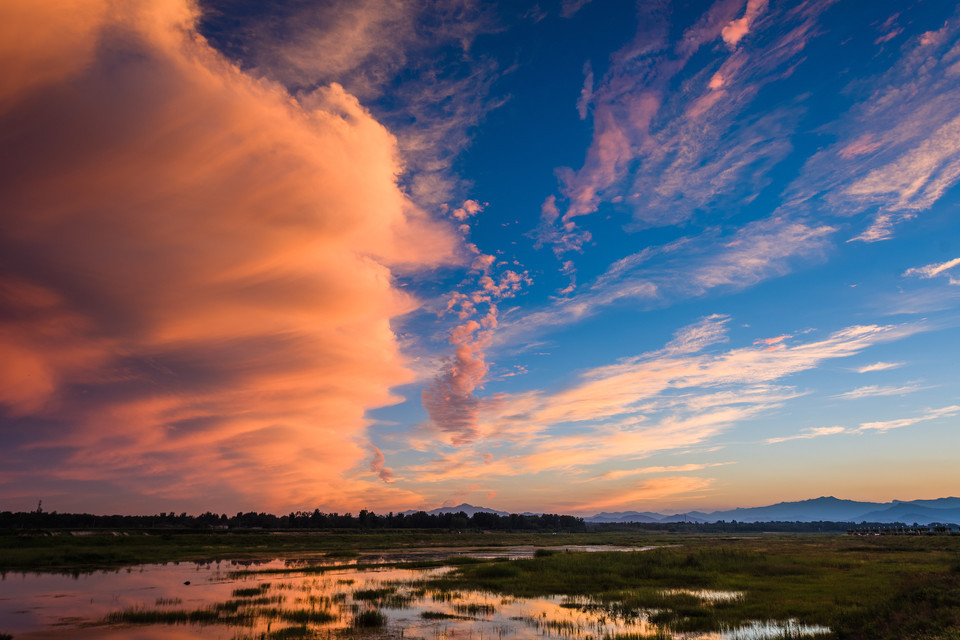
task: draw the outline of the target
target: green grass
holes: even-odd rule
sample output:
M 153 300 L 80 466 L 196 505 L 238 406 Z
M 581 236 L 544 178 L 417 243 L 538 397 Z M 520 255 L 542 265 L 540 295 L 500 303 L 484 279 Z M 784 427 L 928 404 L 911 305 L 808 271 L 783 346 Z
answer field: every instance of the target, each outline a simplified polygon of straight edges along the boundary
M 329 611 L 322 609 L 285 609 L 275 606 L 279 598 L 265 598 L 252 601 L 246 600 L 230 600 L 198 609 L 190 610 L 179 609 L 173 610 L 160 610 L 133 608 L 111 613 L 101 621 L 105 624 L 130 624 L 134 625 L 177 624 L 199 624 L 252 625 L 258 620 L 266 620 L 304 625 L 309 624 L 322 624 L 336 620 L 336 616 Z
M 667 626 L 663 636 L 691 631 L 728 629 L 752 620 L 791 620 L 830 627 L 836 640 L 960 640 L 960 536 L 854 538 L 841 535 L 742 535 L 735 537 L 637 532 L 618 532 L 558 535 L 496 533 L 492 535 L 405 531 L 384 533 L 266 534 L 179 534 L 171 536 L 0 536 L 0 570 L 81 571 L 158 561 L 289 557 L 300 559 L 349 558 L 362 551 L 437 546 L 501 546 L 535 544 L 675 545 L 645 552 L 562 553 L 540 552 L 527 561 L 487 561 L 459 558 L 401 563 L 351 563 L 347 568 L 359 570 L 391 567 L 420 568 L 455 565 L 456 571 L 419 584 L 434 602 L 451 602 L 472 589 L 512 596 L 568 595 L 585 599 L 570 602 L 571 607 L 603 608 L 613 615 L 631 615 L 656 610 L 655 619 Z M 294 625 L 271 633 L 306 633 L 305 627 L 335 619 L 325 606 L 303 611 L 281 607 L 282 599 L 266 597 L 267 586 L 235 589 L 232 600 L 193 611 L 172 600 L 159 610 L 129 610 L 115 613 L 106 621 L 136 624 L 248 624 L 267 619 Z M 378 608 L 400 606 L 414 594 L 389 589 L 359 590 L 353 597 Z M 235 574 L 321 574 L 334 568 L 329 563 L 278 570 L 249 569 Z M 666 591 L 673 589 L 736 591 L 744 596 L 731 601 L 708 602 L 688 593 Z M 357 614 L 352 622 L 359 629 L 385 623 L 383 615 L 373 610 Z
M 63 532 L 0 532 L 0 571 L 11 570 L 57 571 L 74 573 L 141 564 L 175 561 L 204 561 L 273 558 L 305 558 L 330 559 L 353 558 L 365 551 L 397 550 L 432 547 L 498 547 L 530 545 L 613 544 L 647 544 L 652 535 L 642 532 L 555 534 L 497 532 L 490 534 L 468 532 L 460 534 L 439 530 L 400 530 L 380 532 L 296 532 L 279 535 L 263 532 L 156 532 L 130 531 L 118 536 L 111 531 L 100 535 L 73 536 Z
M 837 638 L 856 640 L 891 640 L 908 637 L 960 638 L 960 537 L 854 539 L 843 536 L 754 537 L 735 539 L 689 539 L 682 546 L 637 553 L 569 553 L 539 556 L 532 559 L 463 567 L 434 581 L 432 587 L 463 590 L 474 589 L 516 596 L 541 596 L 559 594 L 587 596 L 620 615 L 636 615 L 641 611 L 657 610 L 650 620 L 676 632 L 706 631 L 737 626 L 751 620 L 793 620 L 832 627 Z M 704 589 L 743 592 L 744 597 L 729 601 L 709 602 L 687 593 L 664 593 L 669 589 Z

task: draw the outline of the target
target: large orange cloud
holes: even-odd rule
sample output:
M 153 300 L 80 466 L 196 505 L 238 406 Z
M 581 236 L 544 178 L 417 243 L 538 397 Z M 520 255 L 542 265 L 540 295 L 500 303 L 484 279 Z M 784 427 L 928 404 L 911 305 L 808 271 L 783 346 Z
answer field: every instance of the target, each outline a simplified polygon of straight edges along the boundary
M 161 508 L 166 500 L 197 508 L 344 507 L 363 495 L 370 507 L 413 501 L 415 496 L 377 482 L 364 438 L 365 410 L 395 401 L 389 388 L 412 379 L 389 323 L 418 304 L 393 286 L 393 273 L 451 262 L 457 250 L 454 233 L 417 210 L 396 184 L 400 167 L 394 137 L 337 84 L 295 100 L 280 86 L 246 76 L 209 47 L 193 28 L 197 10 L 185 0 L 121 3 L 12 1 L 0 9 L 0 64 L 6 69 L 0 89 L 0 336 L 0 405 L 9 481 L 1 490 L 11 498 L 61 493 L 60 508 Z

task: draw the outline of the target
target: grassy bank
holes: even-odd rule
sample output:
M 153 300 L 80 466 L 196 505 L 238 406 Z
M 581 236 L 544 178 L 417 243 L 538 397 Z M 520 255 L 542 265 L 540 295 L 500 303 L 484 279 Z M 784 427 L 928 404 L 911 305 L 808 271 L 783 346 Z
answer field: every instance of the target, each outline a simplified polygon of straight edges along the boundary
M 561 594 L 585 596 L 614 613 L 633 616 L 642 610 L 657 610 L 652 619 L 677 632 L 732 628 L 751 620 L 798 620 L 802 623 L 829 626 L 838 638 L 864 640 L 915 638 L 960 639 L 960 538 L 855 538 L 842 536 L 758 537 L 685 540 L 682 545 L 642 553 L 544 554 L 532 559 L 461 567 L 434 585 L 445 589 L 479 589 L 507 595 L 526 596 Z M 727 593 L 726 599 L 712 599 L 703 590 Z
M 499 547 L 529 545 L 644 544 L 652 540 L 663 538 L 642 533 L 620 533 L 552 534 L 499 532 L 488 534 L 425 530 L 401 530 L 386 532 L 288 532 L 278 533 L 256 532 L 100 532 L 94 535 L 71 535 L 65 532 L 46 532 L 0 534 L 0 571 L 18 570 L 79 572 L 157 562 L 189 561 L 271 559 L 281 557 L 349 557 L 363 552 L 438 547 Z

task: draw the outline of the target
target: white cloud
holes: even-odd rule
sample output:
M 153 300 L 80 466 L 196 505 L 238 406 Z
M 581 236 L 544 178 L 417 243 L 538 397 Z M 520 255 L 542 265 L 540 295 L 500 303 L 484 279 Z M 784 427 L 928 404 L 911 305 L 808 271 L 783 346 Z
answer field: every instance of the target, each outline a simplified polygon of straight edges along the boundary
M 881 421 L 862 423 L 857 430 L 861 432 L 871 430 L 883 431 L 910 426 L 919 423 L 957 415 L 960 411 L 960 406 L 954 405 L 943 407 L 944 408 L 928 410 L 920 416 L 887 421 Z
M 809 429 L 799 434 L 791 436 L 769 438 L 764 442 L 771 444 L 800 439 L 810 439 L 824 436 L 841 434 L 847 432 L 846 428 L 839 426 L 833 426 L 831 427 L 821 427 Z
M 619 459 L 640 457 L 662 451 L 688 448 L 720 434 L 736 424 L 770 412 L 802 394 L 791 387 L 778 385 L 784 377 L 815 368 L 827 360 L 853 356 L 876 344 L 899 339 L 924 329 L 919 325 L 883 326 L 851 326 L 812 342 L 739 347 L 719 354 L 690 354 L 662 349 L 584 372 L 577 383 L 560 390 L 500 394 L 484 400 L 478 407 L 476 438 L 467 449 L 416 469 L 426 481 L 437 482 L 454 478 L 487 477 L 563 469 L 575 471 Z M 489 443 L 497 443 L 498 458 L 492 462 L 480 459 Z M 814 437 L 840 432 L 823 429 L 799 437 Z
M 870 397 L 878 397 L 887 396 L 904 395 L 927 388 L 917 385 L 906 385 L 898 387 L 873 385 L 867 385 L 832 397 L 843 399 L 858 399 Z
M 722 236 L 717 229 L 710 229 L 699 236 L 681 239 L 659 247 L 649 247 L 615 262 L 589 286 L 581 287 L 580 293 L 554 301 L 549 307 L 525 315 L 504 324 L 501 335 L 503 339 L 581 320 L 614 303 L 631 300 L 646 306 L 666 305 L 678 300 L 701 296 L 717 288 L 741 289 L 790 272 L 792 263 L 802 258 L 814 258 L 820 255 L 836 229 L 827 225 L 816 225 L 783 217 L 774 217 L 750 223 L 730 235 Z
M 916 276 L 921 278 L 928 279 L 941 275 L 947 276 L 951 285 L 960 285 L 960 280 L 955 279 L 952 274 L 946 273 L 960 264 L 960 258 L 956 258 L 942 263 L 936 263 L 920 267 L 909 268 L 902 276 Z
M 872 212 L 868 227 L 849 241 L 874 242 L 891 238 L 896 225 L 932 207 L 960 178 L 960 88 L 950 70 L 960 56 L 956 40 L 960 30 L 960 21 L 956 12 L 939 30 L 915 37 L 904 43 L 902 54 L 886 72 L 872 78 L 858 78 L 851 89 L 873 88 L 869 95 L 827 128 L 840 133 L 837 142 L 812 156 L 786 193 L 788 205 L 804 211 L 831 211 L 840 217 Z
M 904 365 L 906 363 L 900 362 L 889 363 L 887 362 L 878 362 L 867 365 L 854 369 L 857 373 L 864 373 L 885 370 L 896 368 Z
M 709 345 L 727 341 L 726 326 L 730 319 L 727 315 L 715 314 L 705 318 L 698 322 L 683 328 L 674 333 L 674 338 L 665 347 L 666 352 L 676 354 L 694 353 L 702 350 Z

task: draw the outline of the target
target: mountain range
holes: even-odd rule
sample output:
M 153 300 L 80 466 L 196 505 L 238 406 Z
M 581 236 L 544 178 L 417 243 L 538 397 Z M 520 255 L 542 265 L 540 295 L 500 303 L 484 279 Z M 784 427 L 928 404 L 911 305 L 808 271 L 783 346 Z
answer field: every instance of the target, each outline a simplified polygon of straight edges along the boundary
M 960 498 L 951 497 L 928 500 L 877 502 L 865 502 L 839 499 L 832 496 L 793 502 L 781 502 L 773 505 L 717 511 L 707 513 L 696 511 L 680 514 L 667 514 L 631 511 L 619 512 L 604 512 L 583 518 L 588 523 L 618 523 L 638 522 L 643 523 L 698 522 L 707 523 L 720 521 L 761 522 L 767 521 L 812 522 L 820 521 L 893 523 L 898 522 L 909 524 L 960 523 Z M 503 516 L 511 515 L 506 512 L 464 503 L 454 507 L 443 507 L 426 512 L 432 515 L 464 511 L 469 517 L 478 512 L 492 513 Z M 535 515 L 528 512 L 522 515 Z

